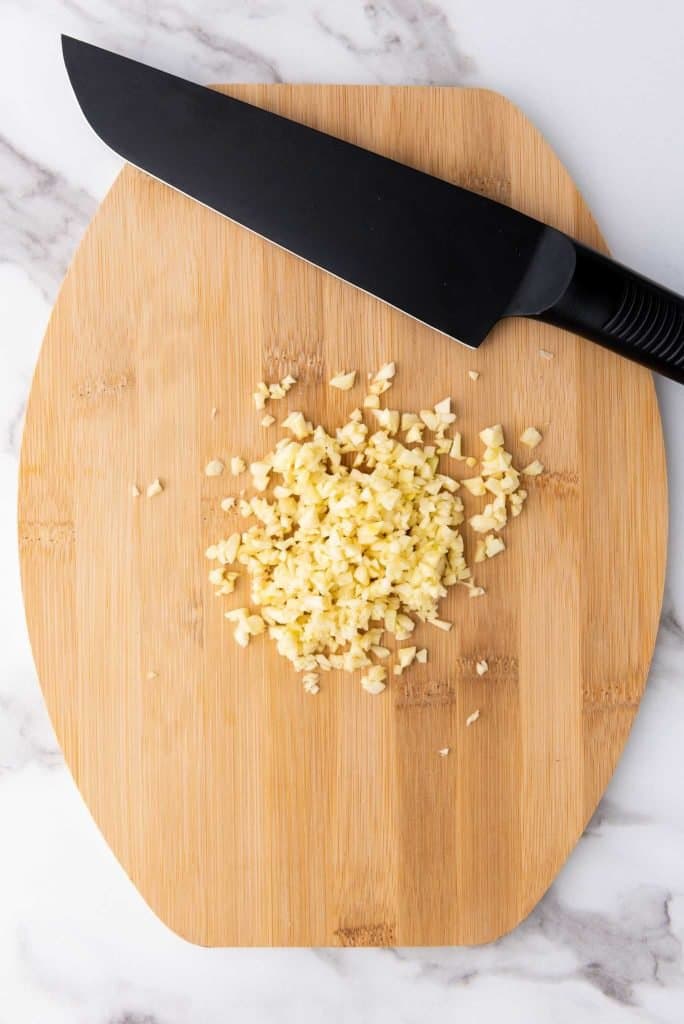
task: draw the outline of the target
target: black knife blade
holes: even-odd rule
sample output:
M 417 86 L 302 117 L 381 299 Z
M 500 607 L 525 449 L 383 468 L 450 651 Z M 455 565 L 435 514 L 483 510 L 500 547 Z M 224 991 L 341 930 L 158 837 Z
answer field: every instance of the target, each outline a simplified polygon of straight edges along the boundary
M 471 347 L 479 346 L 497 320 L 510 315 L 537 316 L 580 333 L 684 381 L 684 300 L 585 247 L 560 232 L 499 203 L 299 123 L 103 49 L 63 35 L 63 55 L 72 86 L 85 117 L 100 138 L 130 163 L 236 222 Z

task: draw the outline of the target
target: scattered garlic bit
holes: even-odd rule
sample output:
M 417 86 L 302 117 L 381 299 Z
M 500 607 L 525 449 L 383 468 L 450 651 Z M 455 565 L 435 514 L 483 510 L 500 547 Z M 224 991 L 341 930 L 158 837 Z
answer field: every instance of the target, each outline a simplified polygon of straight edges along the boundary
M 436 431 L 440 424 L 440 415 L 433 410 L 420 410 L 419 416 L 425 426 L 431 431 Z
M 362 422 L 363 416 L 361 409 L 355 408 L 349 415 L 348 419 L 355 422 Z
M 385 680 L 388 672 L 384 666 L 371 665 L 366 672 L 361 678 L 361 685 L 364 690 L 371 694 L 376 695 L 382 692 L 386 686 Z
M 289 374 L 279 382 L 268 384 L 262 380 L 256 385 L 256 390 L 253 394 L 253 399 L 257 410 L 262 411 L 269 400 L 278 400 L 284 398 L 293 385 L 298 382 L 296 378 Z
M 266 490 L 269 482 L 268 477 L 271 471 L 271 466 L 269 461 L 255 462 L 250 464 L 249 469 L 253 482 L 254 487 L 258 492 L 262 492 Z
M 471 380 L 476 381 L 479 379 L 480 375 L 481 374 L 477 371 L 473 370 L 469 370 L 468 375 Z
M 329 385 L 334 388 L 344 391 L 350 390 L 354 386 L 357 370 L 353 370 L 348 372 L 339 372 L 329 381 Z
M 447 475 L 438 473 L 435 478 L 441 484 L 442 488 L 452 493 L 453 493 L 460 488 L 460 483 Z
M 308 672 L 303 674 L 302 679 L 303 683 L 303 687 L 306 693 L 313 695 L 317 694 L 321 687 L 318 685 L 320 676 L 317 672 Z
M 429 618 L 428 620 L 429 624 L 438 628 L 446 632 L 450 631 L 452 629 L 453 623 L 446 620 L 442 620 L 438 618 Z
M 504 542 L 491 533 L 503 530 L 508 520 L 508 511 L 514 517 L 520 514 L 527 492 L 519 489 L 520 472 L 512 465 L 512 455 L 504 449 L 504 438 L 501 424 L 481 431 L 480 437 L 486 447 L 481 460 L 480 477 L 462 481 L 471 492 L 480 494 L 488 492 L 494 496 L 492 501 L 486 505 L 482 511 L 469 519 L 469 524 L 476 533 L 489 534 L 484 540 L 477 543 L 474 558 L 475 563 L 482 562 L 486 558 L 490 558 L 504 550 Z
M 235 588 L 235 583 L 239 575 L 237 572 L 227 571 L 223 565 L 211 570 L 209 574 L 209 581 L 216 587 L 215 596 L 226 596 L 232 594 Z
M 140 496 L 141 492 L 137 485 L 137 484 L 134 483 L 131 488 L 131 493 L 132 497 L 136 498 Z
M 403 413 L 401 416 L 401 423 L 400 428 L 402 432 L 405 432 L 420 422 L 417 414 L 413 413 Z
M 488 534 L 485 538 L 485 554 L 486 558 L 491 558 L 505 550 L 505 545 L 503 540 L 493 534 Z
M 240 515 L 244 518 L 248 518 L 252 516 L 253 512 L 251 503 L 245 499 L 240 499 L 238 506 L 238 510 Z
M 484 588 L 480 586 L 473 586 L 469 588 L 469 598 L 475 598 L 479 597 L 484 596 L 486 592 Z
M 461 482 L 464 487 L 472 494 L 478 496 L 484 495 L 486 492 L 485 486 L 482 476 L 464 479 Z
M 419 663 L 423 664 L 427 663 L 428 657 L 428 652 L 426 648 L 422 648 L 417 650 L 415 660 Z
M 146 673 L 146 679 L 148 680 L 152 680 L 158 677 L 158 673 L 153 670 L 151 670 Z
M 489 669 L 488 662 L 484 659 L 476 661 L 476 671 L 478 676 L 482 676 L 487 673 Z
M 264 620 L 258 614 L 250 614 L 247 608 L 242 607 L 225 613 L 225 618 L 230 621 L 235 622 L 234 638 L 241 647 L 247 647 L 252 636 L 259 635 L 264 632 L 265 626 Z
M 146 490 L 146 494 L 148 498 L 154 497 L 162 492 L 164 488 L 158 477 L 153 482 L 149 484 Z
M 487 448 L 493 448 L 502 446 L 504 442 L 503 429 L 500 423 L 493 426 L 483 429 L 479 434 L 480 439 Z
M 449 747 L 446 747 L 439 749 L 438 753 L 440 757 L 444 757 L 443 758 L 448 756 L 450 752 L 450 748 Z
M 226 467 L 220 459 L 214 459 L 207 463 L 204 471 L 206 476 L 211 477 L 215 477 L 221 475 Z
M 527 491 L 523 489 L 519 489 L 518 491 L 510 495 L 509 501 L 511 509 L 511 513 L 514 518 L 521 513 L 523 504 L 527 496 Z
M 271 426 L 275 423 L 275 417 L 270 414 L 267 414 L 261 419 L 260 424 L 262 427 L 267 428 Z
M 281 426 L 291 431 L 298 440 L 302 440 L 313 433 L 313 427 L 311 423 L 307 421 L 301 411 L 293 411 L 282 422 Z
M 535 460 L 527 466 L 522 470 L 523 475 L 530 476 L 535 476 L 540 475 L 544 470 L 544 466 L 539 460 Z
M 390 380 L 396 375 L 396 366 L 394 362 L 384 363 L 374 376 L 373 381 Z
M 239 533 L 235 532 L 229 538 L 222 540 L 206 549 L 205 555 L 208 559 L 219 561 L 221 565 L 231 564 L 235 561 L 240 543 L 241 538 Z
M 480 712 L 478 708 L 466 718 L 466 725 L 468 727 L 478 720 L 480 716 Z
M 247 647 L 250 641 L 249 633 L 246 627 L 246 620 L 248 612 L 247 608 L 242 607 L 224 613 L 227 620 L 235 622 L 236 626 L 233 634 L 236 642 L 240 647 Z
M 407 430 L 405 437 L 406 443 L 422 443 L 423 439 L 424 423 L 416 423 Z
M 379 397 L 374 394 L 368 394 L 364 397 L 363 404 L 364 408 L 374 409 L 378 409 L 380 405 Z
M 543 349 L 539 349 L 539 354 L 543 359 L 548 360 L 552 360 L 554 357 L 554 353 Z
M 402 670 L 412 664 L 416 657 L 417 651 L 416 646 L 397 649 L 397 654 L 399 666 Z
M 454 435 L 449 453 L 450 457 L 460 461 L 464 459 L 462 452 L 462 435 L 457 431 Z
M 530 426 L 526 428 L 519 438 L 520 442 L 531 449 L 537 446 L 542 441 L 542 434 L 535 428 Z
M 504 496 L 499 496 L 494 499 L 494 502 L 487 504 L 481 514 L 477 514 L 471 517 L 468 522 L 472 529 L 478 533 L 488 533 L 489 531 L 502 529 L 506 524 L 507 520 L 507 516 Z
M 394 362 L 387 362 L 379 369 L 375 375 L 369 375 L 370 380 L 369 391 L 372 396 L 378 396 L 386 392 L 392 385 L 392 380 L 396 372 L 396 367 Z
M 246 464 L 240 456 L 232 456 L 230 463 L 230 471 L 233 476 L 238 476 L 245 472 Z
M 211 418 L 211 419 L 215 419 L 217 415 L 218 411 L 218 407 L 213 407 L 210 414 Z
M 477 459 L 471 456 L 468 456 L 465 461 L 468 468 L 472 468 L 476 466 L 477 464 Z
M 370 649 L 374 656 L 382 660 L 388 658 L 391 652 L 388 648 L 380 645 L 371 645 Z
M 400 414 L 397 410 L 383 409 L 372 410 L 372 414 L 381 428 L 386 430 L 392 436 L 398 432 L 400 424 Z

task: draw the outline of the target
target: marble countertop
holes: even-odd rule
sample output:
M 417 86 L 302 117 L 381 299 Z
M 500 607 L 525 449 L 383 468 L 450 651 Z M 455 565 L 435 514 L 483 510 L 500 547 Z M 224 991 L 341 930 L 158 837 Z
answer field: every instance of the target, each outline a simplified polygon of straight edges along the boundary
M 74 34 L 200 81 L 315 81 L 485 85 L 506 93 L 544 130 L 586 195 L 616 257 L 684 292 L 684 204 L 681 200 L 684 139 L 682 124 L 684 8 L 678 0 L 650 4 L 578 0 L 481 0 L 171 0 L 2 0 L 0 15 L 0 589 L 2 604 L 0 688 L 0 1024 L 197 1024 L 329 1021 L 416 1024 L 425 1020 L 554 1024 L 652 1022 L 678 1024 L 684 1019 L 684 788 L 681 784 L 684 742 L 684 457 L 684 391 L 669 382 L 658 381 L 669 459 L 671 522 L 668 581 L 660 633 L 645 700 L 617 773 L 589 828 L 554 885 L 532 915 L 512 935 L 481 949 L 377 950 L 206 950 L 188 945 L 160 925 L 133 889 L 89 818 L 57 748 L 40 695 L 23 619 L 15 544 L 16 475 L 24 405 L 47 316 L 79 238 L 121 164 L 84 126 L 61 67 L 59 31 Z

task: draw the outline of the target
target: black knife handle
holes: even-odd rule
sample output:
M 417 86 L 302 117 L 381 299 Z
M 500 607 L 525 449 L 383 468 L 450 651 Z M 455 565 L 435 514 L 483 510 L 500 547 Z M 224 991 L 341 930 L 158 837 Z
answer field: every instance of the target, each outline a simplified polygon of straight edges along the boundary
M 537 314 L 539 319 L 582 335 L 680 383 L 684 383 L 684 297 L 670 291 L 599 253 L 572 240 L 576 258 L 574 271 L 566 288 L 553 305 Z

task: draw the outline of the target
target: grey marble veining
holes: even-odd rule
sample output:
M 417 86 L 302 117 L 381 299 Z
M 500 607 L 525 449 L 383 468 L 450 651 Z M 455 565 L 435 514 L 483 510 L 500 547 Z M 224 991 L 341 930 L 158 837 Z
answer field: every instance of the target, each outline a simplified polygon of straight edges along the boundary
M 682 531 L 684 402 L 676 386 L 658 385 L 670 463 L 671 544 L 666 600 L 646 697 L 615 777 L 574 853 L 547 895 L 520 928 L 497 942 L 477 949 L 321 950 L 205 950 L 183 943 L 158 922 L 135 892 L 96 831 L 63 763 L 37 685 L 23 622 L 15 544 L 16 469 L 23 411 L 45 322 L 74 248 L 121 163 L 85 130 L 61 68 L 58 32 L 80 35 L 196 80 L 325 81 L 485 85 L 504 91 L 538 122 L 581 183 L 618 256 L 684 292 L 684 208 L 679 201 L 684 150 L 678 101 L 684 91 L 684 8 L 675 0 L 655 5 L 549 4 L 540 0 L 467 4 L 458 0 L 176 0 L 4 0 L 0 10 L 0 575 L 3 641 L 0 674 L 0 1024 L 206 1024 L 320 1021 L 412 1024 L 429 1020 L 552 1024 L 653 1022 L 679 1024 L 684 1020 L 684 792 L 680 781 L 684 735 L 684 554 Z

